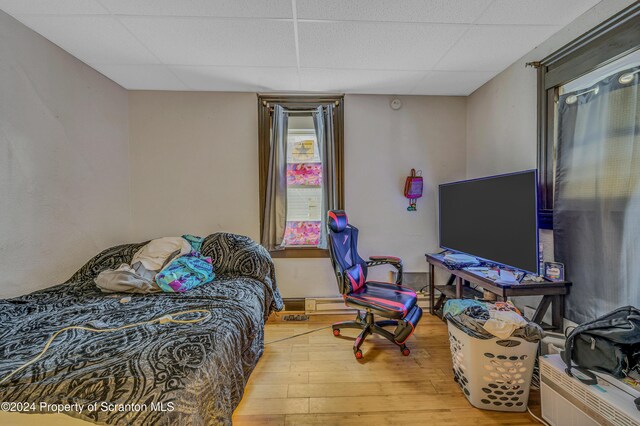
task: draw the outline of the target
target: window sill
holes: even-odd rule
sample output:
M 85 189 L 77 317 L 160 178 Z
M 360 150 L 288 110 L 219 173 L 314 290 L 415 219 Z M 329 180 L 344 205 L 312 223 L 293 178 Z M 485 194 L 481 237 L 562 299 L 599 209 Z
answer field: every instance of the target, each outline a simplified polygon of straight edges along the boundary
M 308 247 L 304 248 L 289 248 L 282 250 L 278 250 L 270 251 L 271 258 L 330 258 L 329 250 L 325 249 L 320 249 L 313 247 Z

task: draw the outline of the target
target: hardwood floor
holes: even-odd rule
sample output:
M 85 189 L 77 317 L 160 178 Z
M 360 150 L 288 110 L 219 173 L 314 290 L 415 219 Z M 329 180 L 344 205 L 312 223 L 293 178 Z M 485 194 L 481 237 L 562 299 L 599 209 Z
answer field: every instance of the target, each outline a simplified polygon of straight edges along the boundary
M 350 320 L 354 316 L 321 315 L 313 316 L 307 322 L 285 322 L 281 314 L 272 316 L 265 328 L 265 352 L 251 376 L 242 401 L 233 417 L 234 425 L 406 425 L 533 425 L 540 424 L 527 413 L 510 413 L 479 410 L 469 404 L 453 380 L 446 325 L 435 317 L 425 314 L 415 333 L 406 344 L 411 350 L 410 356 L 404 357 L 396 346 L 378 336 L 369 336 L 363 346 L 364 359 L 356 361 L 351 347 L 359 330 L 343 330 L 342 337 L 334 337 L 330 328 L 284 341 L 274 341 L 325 326 L 337 321 Z M 539 416 L 539 393 L 531 391 L 530 407 Z

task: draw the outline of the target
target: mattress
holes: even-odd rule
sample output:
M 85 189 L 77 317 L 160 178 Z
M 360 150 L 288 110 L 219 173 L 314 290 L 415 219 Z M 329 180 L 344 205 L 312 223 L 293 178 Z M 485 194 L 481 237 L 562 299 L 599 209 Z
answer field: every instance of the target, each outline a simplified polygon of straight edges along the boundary
M 0 301 L 0 380 L 39 355 L 51 336 L 64 327 L 78 325 L 101 329 L 115 329 L 128 324 L 143 323 L 177 312 L 196 310 L 179 316 L 179 320 L 194 320 L 186 323 L 158 322 L 102 333 L 73 329 L 60 333 L 42 357 L 0 384 L 0 402 L 13 404 L 12 409 L 25 413 L 62 413 L 99 424 L 207 425 L 230 424 L 233 411 L 241 400 L 246 382 L 263 352 L 263 325 L 271 312 L 283 308 L 275 280 L 274 266 L 266 250 L 247 237 L 220 233 L 205 238 L 202 253 L 212 257 L 216 276 L 214 281 L 186 293 L 167 293 L 143 295 L 107 295 L 100 292 L 92 280 L 100 271 L 129 261 L 136 250 L 144 243 L 119 246 L 105 251 L 92 259 L 66 283 L 24 296 Z

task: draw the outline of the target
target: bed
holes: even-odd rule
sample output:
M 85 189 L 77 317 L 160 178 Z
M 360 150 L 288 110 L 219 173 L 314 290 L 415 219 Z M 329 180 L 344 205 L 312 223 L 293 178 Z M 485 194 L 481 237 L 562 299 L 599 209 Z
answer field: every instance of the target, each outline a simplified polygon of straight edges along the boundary
M 201 253 L 212 258 L 216 277 L 214 281 L 186 293 L 111 295 L 101 293 L 92 280 L 100 271 L 130 262 L 133 255 L 144 243 L 123 245 L 107 249 L 90 260 L 65 283 L 24 296 L 0 301 L 0 380 L 39 354 L 51 336 L 66 325 L 84 325 L 97 328 L 116 328 L 128 324 L 152 320 L 167 314 L 193 309 L 207 311 L 182 315 L 181 319 L 195 319 L 196 324 L 154 323 L 106 333 L 95 333 L 76 329 L 63 332 L 53 342 L 43 358 L 23 369 L 0 385 L 0 402 L 13 402 L 23 412 L 47 413 L 57 408 L 57 404 L 70 404 L 63 412 L 74 417 L 100 424 L 207 425 L 230 424 L 233 411 L 241 400 L 246 382 L 262 354 L 264 323 L 272 311 L 282 309 L 283 303 L 276 285 L 274 266 L 267 251 L 249 238 L 228 233 L 217 233 L 206 237 Z

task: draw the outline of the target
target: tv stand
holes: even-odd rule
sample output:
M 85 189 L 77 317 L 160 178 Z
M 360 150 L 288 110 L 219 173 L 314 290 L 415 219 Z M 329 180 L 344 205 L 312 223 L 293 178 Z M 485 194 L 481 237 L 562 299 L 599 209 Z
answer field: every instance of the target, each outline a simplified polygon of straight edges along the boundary
M 572 283 L 567 281 L 522 282 L 505 283 L 494 281 L 478 273 L 463 268 L 451 270 L 444 264 L 444 254 L 425 254 L 429 267 L 429 311 L 433 316 L 441 309 L 446 298 L 483 298 L 483 293 L 471 287 L 471 284 L 481 287 L 485 290 L 495 294 L 500 301 L 506 301 L 508 297 L 527 296 L 543 296 L 531 320 L 542 326 L 542 321 L 547 310 L 552 306 L 552 330 L 562 331 L 562 324 L 564 313 L 564 296 L 568 293 Z M 450 275 L 445 285 L 435 285 L 435 268 L 446 270 Z M 441 296 L 436 304 L 435 297 L 435 291 L 440 292 Z

